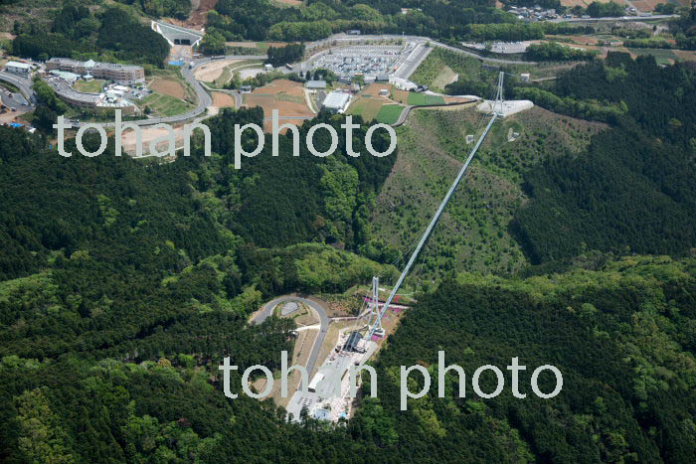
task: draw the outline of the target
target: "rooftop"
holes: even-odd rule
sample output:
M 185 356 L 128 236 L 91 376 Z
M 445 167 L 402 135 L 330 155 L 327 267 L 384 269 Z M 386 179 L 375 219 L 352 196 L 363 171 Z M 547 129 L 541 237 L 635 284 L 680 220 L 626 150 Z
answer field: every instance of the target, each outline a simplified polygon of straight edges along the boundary
M 31 65 L 30 64 L 14 61 L 10 61 L 6 63 L 6 67 L 11 67 L 25 69 L 30 69 Z
M 328 94 L 323 102 L 323 106 L 328 108 L 337 109 L 343 109 L 347 105 L 350 100 L 350 94 L 342 92 L 337 92 L 335 91 Z
M 83 62 L 67 58 L 54 58 L 48 59 L 48 63 L 55 63 L 64 66 L 82 66 L 86 68 L 98 68 L 120 70 L 135 70 L 142 69 L 142 66 L 115 63 L 97 62 L 90 60 Z
M 305 83 L 307 88 L 312 89 L 323 89 L 327 87 L 327 84 L 325 80 L 310 80 Z

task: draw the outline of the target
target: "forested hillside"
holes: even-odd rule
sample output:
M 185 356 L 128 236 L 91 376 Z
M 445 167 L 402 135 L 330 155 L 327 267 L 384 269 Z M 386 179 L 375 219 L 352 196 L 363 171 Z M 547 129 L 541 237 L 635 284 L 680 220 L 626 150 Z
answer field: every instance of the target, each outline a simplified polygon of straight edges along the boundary
M 150 29 L 149 25 L 144 23 L 134 9 L 111 5 L 95 9 L 79 2 L 65 2 L 62 8 L 56 10 L 55 17 L 29 17 L 14 21 L 12 31 L 18 36 L 14 39 L 12 52 L 17 56 L 43 60 L 53 57 L 71 57 L 77 59 L 92 59 L 146 63 L 160 67 L 169 53 L 169 45 L 163 37 Z
M 244 159 L 242 169 L 233 169 L 234 125 L 250 123 L 262 125 L 264 115 L 260 108 L 235 111 L 227 110 L 209 122 L 211 129 L 212 150 L 221 155 L 202 163 L 203 153 L 181 161 L 189 168 L 192 182 L 200 194 L 200 200 L 218 215 L 221 222 L 248 241 L 263 247 L 285 245 L 308 241 L 326 242 L 353 250 L 366 246 L 371 242 L 368 210 L 393 166 L 398 153 L 379 158 L 369 155 L 364 144 L 367 125 L 353 131 L 353 149 L 363 155 L 358 157 L 347 156 L 345 130 L 339 126 L 345 122 L 345 117 L 321 113 L 317 118 L 304 124 L 299 130 L 299 157 L 292 156 L 293 144 L 290 133 L 279 138 L 279 151 L 284 156 L 274 157 L 271 153 L 272 142 L 270 134 L 266 135 L 265 148 L 257 157 Z M 337 152 L 323 159 L 310 153 L 305 142 L 308 129 L 318 123 L 330 123 L 339 136 Z M 372 143 L 375 150 L 385 153 L 389 145 L 389 139 L 384 130 L 374 132 Z M 326 151 L 330 145 L 328 131 L 317 131 L 314 144 L 317 150 Z M 256 145 L 256 138 L 247 131 L 243 142 L 250 152 Z M 362 125 L 362 118 L 356 117 L 353 122 Z M 380 251 L 375 251 L 374 257 L 379 257 Z
M 411 282 L 426 285 L 427 280 L 441 278 L 448 273 L 462 271 L 504 274 L 514 274 L 523 270 L 529 263 L 509 226 L 518 210 L 528 201 L 522 186 L 525 173 L 534 172 L 545 160 L 577 156 L 586 150 L 594 135 L 606 129 L 606 125 L 557 115 L 539 107 L 507 118 L 494 126 L 415 266 Z M 477 134 L 481 132 L 483 116 L 473 109 L 452 111 L 433 109 L 413 111 L 407 123 L 399 129 L 399 156 L 393 173 L 387 180 L 377 199 L 372 215 L 373 236 L 407 256 L 423 231 L 472 146 L 461 142 L 469 134 Z M 522 135 L 515 141 L 507 140 L 513 131 Z
M 574 33 L 581 29 L 560 24 L 544 23 L 531 24 L 518 21 L 516 16 L 495 7 L 495 2 L 488 0 L 458 0 L 446 2 L 418 1 L 387 1 L 365 2 L 361 0 L 350 0 L 343 2 L 319 0 L 284 8 L 272 0 L 219 0 L 214 12 L 209 15 L 209 28 L 205 31 L 216 39 L 228 40 L 268 40 L 307 41 L 323 39 L 334 33 L 356 30 L 369 34 L 378 33 L 421 35 L 447 41 L 467 38 L 473 40 L 527 40 L 543 38 L 545 33 Z
M 525 189 L 533 200 L 517 214 L 514 227 L 531 260 L 536 263 L 567 258 L 588 250 L 626 252 L 683 254 L 696 246 L 696 237 L 693 224 L 696 219 L 696 165 L 693 160 L 696 152 L 696 110 L 691 103 L 696 100 L 696 71 L 686 63 L 660 68 L 651 57 L 640 57 L 634 60 L 624 54 L 610 54 L 607 60 L 577 67 L 561 76 L 551 90 L 559 97 L 579 102 L 595 101 L 608 105 L 621 105 L 627 107 L 627 114 L 611 117 L 612 129 L 594 137 L 588 151 L 576 157 L 553 158 L 525 176 Z
M 208 381 L 217 364 L 226 354 L 242 365 L 262 363 L 275 368 L 280 350 L 290 348 L 288 332 L 294 326 L 288 321 L 271 321 L 258 328 L 247 326 L 247 315 L 272 295 L 294 291 L 340 292 L 379 273 L 388 280 L 396 270 L 320 243 L 281 248 L 283 244 L 312 240 L 312 236 L 273 241 L 271 236 L 258 238 L 274 248 L 257 248 L 252 231 L 274 230 L 274 225 L 302 229 L 305 219 L 288 214 L 276 218 L 274 210 L 246 214 L 244 228 L 234 226 L 244 208 L 234 203 L 238 196 L 224 196 L 224 208 L 213 185 L 237 189 L 246 196 L 254 182 L 277 183 L 279 173 L 255 171 L 252 162 L 244 178 L 228 170 L 229 155 L 216 155 L 214 161 L 197 154 L 188 161 L 149 166 L 131 159 L 114 157 L 112 145 L 99 158 L 63 158 L 47 148 L 46 140 L 15 129 L 0 127 L 0 234 L 3 244 L 0 266 L 0 347 L 3 401 L 0 459 L 4 462 L 152 462 L 177 455 L 186 462 L 227 462 L 218 449 L 213 460 L 201 461 L 234 415 L 232 407 Z M 315 194 L 343 206 L 341 200 L 354 207 L 359 191 L 375 193 L 385 175 L 379 168 L 341 159 L 303 166 L 324 190 Z M 211 121 L 217 140 L 227 140 L 221 132 L 232 123 L 257 121 L 258 111 L 226 113 Z M 238 405 L 254 420 L 278 420 L 254 402 L 239 401 Z M 293 191 L 307 185 L 306 174 L 299 170 L 295 181 L 269 193 L 297 198 Z M 348 170 L 354 181 L 339 189 L 328 180 Z M 327 214 L 326 224 L 352 227 L 352 215 L 345 224 Z M 284 151 L 285 170 L 299 159 Z M 87 150 L 95 150 L 97 141 L 87 136 Z M 316 212 L 324 212 L 326 205 L 319 200 Z M 43 434 L 49 441 L 29 439 Z M 331 199 L 338 194 L 354 198 Z M 387 173 L 391 162 L 384 158 Z
M 0 454 L 4 462 L 168 462 L 229 463 L 299 462 L 342 463 L 357 455 L 364 463 L 405 462 L 656 462 L 685 463 L 696 453 L 693 430 L 696 328 L 695 260 L 673 261 L 667 258 L 637 257 L 565 274 L 516 280 L 464 275 L 421 299 L 377 362 L 379 400 L 366 400 L 354 420 L 334 427 L 308 419 L 288 425 L 270 403 L 246 399 L 226 400 L 221 391 L 216 366 L 221 356 L 232 355 L 234 363 L 244 367 L 257 362 L 277 367 L 278 350 L 287 348 L 287 324 L 275 320 L 256 328 L 247 328 L 237 313 L 212 305 L 205 309 L 194 301 L 205 296 L 214 284 L 214 271 L 203 266 L 181 274 L 181 280 L 161 291 L 164 305 L 177 305 L 181 297 L 193 297 L 165 322 L 139 332 L 134 340 L 113 345 L 105 338 L 97 348 L 82 343 L 58 356 L 42 356 L 38 349 L 2 343 Z M 468 384 L 465 399 L 455 399 L 456 377 L 449 378 L 446 398 L 437 398 L 435 387 L 425 398 L 410 401 L 408 412 L 398 412 L 398 365 L 425 364 L 434 376 L 437 350 L 445 350 L 448 362 L 463 365 L 469 380 L 474 367 L 490 363 L 504 369 L 514 355 L 530 370 L 544 363 L 556 364 L 564 375 L 564 391 L 553 400 L 513 399 L 507 377 L 505 393 L 494 400 L 478 399 Z M 51 320 L 50 329 L 69 339 L 69 319 L 97 320 L 105 314 L 126 315 L 102 300 L 101 314 L 79 315 L 68 306 L 76 299 L 64 296 L 51 281 L 66 270 L 59 270 L 5 283 L 0 288 L 5 334 L 42 326 L 39 320 Z M 31 307 L 42 312 L 10 323 L 10 308 Z M 149 297 L 137 320 L 144 318 L 163 301 Z M 520 391 L 529 395 L 529 371 L 521 373 Z M 489 379 L 483 378 L 484 390 L 490 391 Z M 551 390 L 542 376 L 541 389 Z M 48 436 L 46 443 L 29 437 Z
M 113 140 L 99 157 L 60 157 L 48 133 L 53 116 L 66 110 L 45 85 L 35 84 L 41 103 L 33 121 L 44 133 L 0 126 L 0 464 L 182 464 L 613 463 L 696 463 L 696 70 L 691 65 L 658 66 L 653 59 L 610 53 L 536 84 L 509 79 L 505 94 L 534 100 L 537 107 L 497 121 L 398 295 L 414 305 L 384 324 L 390 334 L 370 363 L 377 371 L 377 399 L 366 384 L 349 416 L 336 424 L 312 419 L 305 408 L 293 422 L 270 400 L 226 399 L 219 366 L 225 356 L 241 370 L 260 363 L 278 373 L 281 350 L 292 350 L 300 330 L 298 319 L 270 318 L 261 325 L 249 324 L 250 315 L 276 296 L 294 293 L 352 300 L 376 276 L 389 289 L 473 145 L 464 141 L 481 134 L 488 117 L 470 105 L 414 110 L 398 130 L 398 150 L 383 158 L 368 155 L 364 142 L 368 127 L 359 116 L 351 143 L 359 158 L 348 155 L 343 116 L 322 112 L 299 128 L 299 156 L 294 156 L 291 131 L 279 138 L 279 156 L 273 156 L 271 134 L 264 134 L 264 150 L 235 169 L 235 125 L 264 124 L 262 108 L 225 109 L 204 121 L 211 130 L 212 156 L 204 156 L 202 133 L 194 135 L 192 155 L 168 159 L 115 157 Z M 488 0 L 339 2 L 318 0 L 292 7 L 269 0 L 219 0 L 206 31 L 222 40 L 309 40 L 346 30 L 430 35 L 439 40 L 534 39 L 566 26 L 519 23 Z M 15 53 L 30 57 L 68 56 L 161 65 L 169 51 L 166 41 L 147 27 L 145 17 L 184 17 L 194 3 L 187 0 L 111 0 L 102 2 L 40 2 L 43 16 L 16 22 Z M 420 85 L 436 83 L 446 92 L 490 95 L 498 68 L 437 49 L 414 76 Z M 400 410 L 400 366 L 422 365 L 433 377 L 429 393 Z M 541 399 L 531 388 L 533 369 L 551 363 L 563 373 L 563 390 L 553 399 Z M 311 125 L 327 123 L 340 135 L 336 151 L 327 157 L 312 156 L 304 142 Z M 502 395 L 486 400 L 472 388 L 474 370 L 492 364 L 505 373 Z M 457 398 L 461 384 L 449 375 L 444 399 L 437 396 L 437 351 L 466 370 L 465 397 Z M 528 368 L 520 374 L 521 399 L 513 395 L 509 368 L 513 357 Z M 305 50 L 299 43 L 288 49 L 270 48 L 271 61 L 281 64 Z M 375 151 L 385 152 L 390 139 L 379 129 L 371 138 Z M 495 380 L 489 371 L 481 376 L 482 391 L 492 392 Z M 326 130 L 313 138 L 319 152 L 330 146 Z M 250 130 L 240 140 L 248 152 L 259 142 Z M 553 390 L 553 377 L 539 376 L 540 391 Z M 682 19 L 680 40 L 689 40 L 691 20 Z M 415 372 L 407 384 L 413 393 L 424 383 Z M 100 145 L 93 134 L 83 137 L 88 152 Z M 543 56 L 568 58 L 553 47 Z M 240 390 L 240 375 L 232 374 L 234 393 Z M 529 70 L 521 66 L 507 69 L 512 75 Z

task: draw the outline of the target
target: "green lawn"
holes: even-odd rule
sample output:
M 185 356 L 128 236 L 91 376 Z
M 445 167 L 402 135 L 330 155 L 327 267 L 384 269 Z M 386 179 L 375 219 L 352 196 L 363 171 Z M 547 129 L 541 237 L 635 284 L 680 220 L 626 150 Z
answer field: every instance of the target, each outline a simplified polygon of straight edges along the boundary
M 442 96 L 431 95 L 420 93 L 416 93 L 412 92 L 409 93 L 408 102 L 409 105 L 421 105 L 444 104 L 445 102 Z
M 163 117 L 172 116 L 184 113 L 193 108 L 194 106 L 182 100 L 166 95 L 154 93 L 145 99 L 144 99 L 141 105 L 141 108 L 149 107 L 153 113 Z
M 403 111 L 403 107 L 400 105 L 383 105 L 376 117 L 377 122 L 387 124 L 392 124 L 396 122 Z
M 95 79 L 90 81 L 78 80 L 74 85 L 75 90 L 82 92 L 91 93 L 101 93 L 102 90 L 106 81 L 102 80 Z
M 384 101 L 380 99 L 372 98 L 368 96 L 361 96 L 351 104 L 348 113 L 355 115 L 360 115 L 366 122 L 369 121 L 375 120 L 381 109 L 384 105 Z
M 651 55 L 655 57 L 656 62 L 660 65 L 670 65 L 676 58 L 676 56 L 672 50 L 667 49 L 629 48 L 630 52 L 643 56 L 646 55 Z

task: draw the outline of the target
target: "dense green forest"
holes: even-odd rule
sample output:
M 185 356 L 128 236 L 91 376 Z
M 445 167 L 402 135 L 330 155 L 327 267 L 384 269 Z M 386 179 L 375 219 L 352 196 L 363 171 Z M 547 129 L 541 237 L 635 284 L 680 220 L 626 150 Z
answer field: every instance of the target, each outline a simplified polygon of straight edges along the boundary
M 380 1 L 367 4 L 354 0 L 343 2 L 317 0 L 297 8 L 279 8 L 270 0 L 219 0 L 215 11 L 209 15 L 209 35 L 220 35 L 228 40 L 269 40 L 306 41 L 322 39 L 334 33 L 357 29 L 364 33 L 381 33 L 422 35 L 444 40 L 470 39 L 479 40 L 525 40 L 542 38 L 545 33 L 563 33 L 579 29 L 557 24 L 527 24 L 518 22 L 515 16 L 494 7 L 494 3 L 487 0 L 459 0 L 447 2 L 414 1 L 404 2 Z
M 259 274 L 274 252 L 233 245 L 225 238 L 186 188 L 177 164 L 146 169 L 128 160 L 63 160 L 51 154 L 31 155 L 41 144 L 16 131 L 4 133 L 23 153 L 3 157 L 4 182 L 10 172 L 25 178 L 26 186 L 2 189 L 3 204 L 16 205 L 14 231 L 40 234 L 52 217 L 41 219 L 53 208 L 73 224 L 64 224 L 65 232 L 79 224 L 96 237 L 70 249 L 55 251 L 38 273 L 0 283 L 1 350 L 0 459 L 4 462 L 112 463 L 125 462 L 159 463 L 306 462 L 328 463 L 469 462 L 690 462 L 696 451 L 693 404 L 696 337 L 696 261 L 638 257 L 594 263 L 591 269 L 517 280 L 464 275 L 423 296 L 377 362 L 379 400 L 365 400 L 354 419 L 333 427 L 307 418 L 289 425 L 271 403 L 245 399 L 227 400 L 221 392 L 216 366 L 225 354 L 242 367 L 259 362 L 276 368 L 279 350 L 288 348 L 289 323 L 273 319 L 259 327 L 248 327 L 243 316 L 259 304 L 250 290 L 230 300 L 249 275 Z M 447 351 L 447 362 L 463 365 L 469 377 L 474 368 L 485 363 L 505 367 L 515 355 L 531 369 L 547 362 L 564 372 L 564 392 L 553 400 L 511 398 L 509 387 L 496 400 L 482 400 L 467 388 L 467 398 L 455 399 L 456 377 L 449 377 L 446 398 L 437 398 L 435 392 L 411 403 L 408 412 L 398 412 L 398 365 L 427 365 L 433 376 L 437 350 Z M 23 204 L 15 194 L 45 203 L 32 222 L 21 214 Z M 321 249 L 321 245 L 286 249 L 277 264 L 287 270 L 294 264 L 286 256 Z M 529 393 L 528 372 L 521 374 L 521 392 Z M 342 266 L 318 273 L 345 275 Z M 190 216 L 201 224 L 182 227 Z M 232 254 L 219 251 L 231 245 Z
M 183 20 L 187 18 L 191 10 L 192 6 L 191 0 L 115 0 L 120 3 L 138 6 L 145 14 L 157 17 L 172 17 Z
M 46 60 L 51 57 L 70 57 L 78 59 L 90 58 L 111 61 L 124 61 L 150 64 L 161 67 L 169 52 L 169 45 L 163 37 L 150 29 L 134 12 L 123 7 L 113 6 L 94 11 L 86 6 L 67 2 L 59 11 L 48 30 L 38 19 L 14 23 L 14 32 L 17 36 L 13 42 L 13 53 L 18 56 L 42 60 Z
M 580 60 L 590 60 L 594 58 L 597 52 L 592 51 L 586 51 L 566 46 L 556 42 L 543 42 L 545 43 L 532 44 L 528 47 L 525 53 L 525 58 L 534 61 L 557 61 Z
M 268 62 L 274 66 L 280 66 L 300 60 L 303 56 L 305 51 L 305 46 L 302 44 L 290 44 L 283 47 L 269 47 L 267 52 L 268 56 Z
M 242 369 L 258 363 L 277 370 L 281 351 L 292 349 L 294 321 L 272 317 L 262 325 L 248 325 L 248 316 L 272 297 L 293 292 L 338 295 L 379 275 L 386 286 L 393 283 L 410 247 L 396 247 L 396 240 L 413 243 L 469 150 L 461 136 L 476 133 L 478 113 L 419 110 L 399 133 L 400 150 L 382 159 L 368 155 L 363 142 L 368 128 L 359 116 L 352 143 L 360 157 L 349 156 L 341 125 L 347 116 L 322 113 L 298 129 L 302 141 L 313 123 L 328 123 L 340 134 L 337 152 L 323 159 L 310 154 L 303 143 L 295 157 L 291 132 L 279 138 L 279 156 L 271 156 L 272 136 L 265 133 L 265 150 L 234 169 L 234 125 L 265 122 L 261 108 L 227 109 L 205 121 L 211 130 L 212 156 L 204 157 L 200 133 L 194 139 L 193 155 L 162 163 L 115 156 L 112 141 L 100 157 L 59 157 L 48 137 L 0 125 L 0 462 L 9 464 L 174 463 L 375 463 L 688 463 L 696 461 L 696 149 L 696 70 L 685 63 L 660 68 L 652 58 L 610 53 L 606 60 L 595 59 L 560 74 L 553 83 L 524 85 L 511 78 L 505 92 L 566 115 L 602 122 L 579 121 L 538 108 L 498 122 L 418 263 L 409 290 L 417 302 L 371 364 L 377 369 L 378 398 L 359 397 L 355 416 L 334 425 L 303 416 L 293 423 L 270 401 L 224 397 L 218 365 L 226 355 Z M 312 1 L 302 8 L 280 8 L 266 0 L 219 1 L 209 28 L 224 41 L 242 38 L 303 40 L 346 29 L 427 34 L 442 38 L 534 38 L 558 26 L 516 24 L 486 1 L 371 3 Z M 16 51 L 38 58 L 60 55 L 162 64 L 167 45 L 138 20 L 136 11 L 155 16 L 184 14 L 191 2 L 131 0 L 88 10 L 73 2 L 59 10 L 47 29 L 32 21 L 17 25 Z M 437 77 L 445 65 L 460 76 L 446 91 L 490 95 L 497 69 L 437 49 L 417 75 L 424 83 Z M 399 411 L 399 365 L 423 365 L 434 379 L 429 394 Z M 470 386 L 473 371 L 489 363 L 505 372 L 505 391 L 496 399 L 480 399 Z M 530 394 L 531 371 L 551 363 L 563 372 L 563 392 L 549 401 Z M 466 370 L 466 398 L 455 398 L 460 386 L 456 376 L 448 376 L 445 398 L 437 397 L 437 352 Z M 48 134 L 52 120 L 65 109 L 49 88 L 39 83 L 36 124 Z M 519 386 L 526 399 L 513 398 L 507 366 L 515 356 L 526 366 Z M 303 45 L 268 50 L 277 65 L 303 52 Z M 390 142 L 381 130 L 372 137 L 375 150 L 384 151 Z M 540 57 L 567 52 L 554 46 L 532 48 Z M 328 147 L 326 131 L 318 131 L 316 149 Z M 540 376 L 541 391 L 552 390 L 552 377 Z M 258 141 L 246 131 L 241 143 L 248 149 Z M 482 376 L 483 391 L 493 390 L 493 377 Z M 458 272 L 465 258 L 477 273 Z M 99 142 L 88 134 L 85 147 L 92 151 Z M 694 32 L 683 17 L 683 40 Z M 414 375 L 409 387 L 415 391 L 422 381 Z M 386 190 L 388 202 L 376 205 Z
M 578 156 L 552 159 L 527 174 L 524 186 L 532 201 L 518 212 L 513 227 L 531 259 L 536 263 L 567 258 L 589 250 L 624 252 L 684 254 L 696 246 L 696 232 L 692 226 L 696 217 L 696 166 L 693 161 L 696 150 L 696 112 L 690 103 L 696 99 L 696 73 L 687 63 L 660 68 L 652 57 L 642 57 L 632 60 L 627 54 L 614 53 L 605 60 L 579 66 L 559 76 L 551 91 L 554 98 L 535 100 L 540 104 L 559 102 L 564 106 L 550 105 L 555 110 L 582 108 L 565 102 L 593 102 L 601 112 L 587 111 L 584 117 L 608 115 L 613 128 L 595 136 L 587 152 Z M 612 107 L 627 109 L 610 114 L 605 110 Z M 517 96 L 535 96 L 526 89 Z
M 278 245 L 283 246 L 306 241 L 320 241 L 355 250 L 369 242 L 368 207 L 391 170 L 397 153 L 381 158 L 372 157 L 365 151 L 364 142 L 367 128 L 364 124 L 353 132 L 353 149 L 364 154 L 359 157 L 348 156 L 345 145 L 345 131 L 339 127 L 346 121 L 344 116 L 321 113 L 316 119 L 305 123 L 299 130 L 300 140 L 304 141 L 311 124 L 326 123 L 334 127 L 339 135 L 338 151 L 325 159 L 310 154 L 304 142 L 300 143 L 299 157 L 292 157 L 293 144 L 290 133 L 279 138 L 279 152 L 286 155 L 278 157 L 271 156 L 271 137 L 268 133 L 264 151 L 254 158 L 246 159 L 242 169 L 233 169 L 233 125 L 249 123 L 263 124 L 263 111 L 259 108 L 238 111 L 226 110 L 220 116 L 210 120 L 212 147 L 213 152 L 222 154 L 203 163 L 199 161 L 203 154 L 181 161 L 191 172 L 192 185 L 196 188 L 202 202 L 217 215 L 218 221 L 248 241 L 264 247 Z M 376 131 L 373 138 L 373 145 L 377 151 L 385 152 L 390 142 L 384 131 Z M 317 150 L 325 150 L 329 147 L 328 132 L 319 131 L 315 139 Z M 243 143 L 256 143 L 254 139 L 243 139 Z M 354 123 L 362 124 L 362 119 L 356 116 Z

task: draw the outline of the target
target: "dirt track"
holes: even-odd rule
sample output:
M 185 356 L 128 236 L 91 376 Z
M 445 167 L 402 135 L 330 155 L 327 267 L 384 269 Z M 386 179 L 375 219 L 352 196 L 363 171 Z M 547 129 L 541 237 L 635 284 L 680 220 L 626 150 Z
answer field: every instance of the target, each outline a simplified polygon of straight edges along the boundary
M 213 82 L 221 76 L 225 68 L 228 66 L 238 62 L 240 60 L 217 60 L 203 65 L 196 69 L 195 74 L 196 79 L 200 81 L 207 82 Z

